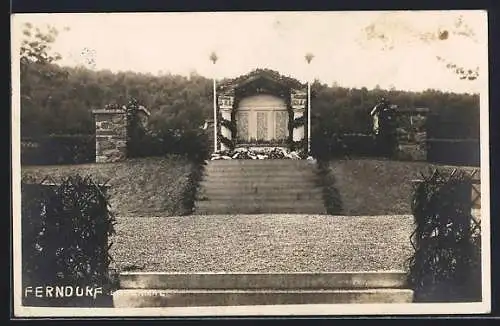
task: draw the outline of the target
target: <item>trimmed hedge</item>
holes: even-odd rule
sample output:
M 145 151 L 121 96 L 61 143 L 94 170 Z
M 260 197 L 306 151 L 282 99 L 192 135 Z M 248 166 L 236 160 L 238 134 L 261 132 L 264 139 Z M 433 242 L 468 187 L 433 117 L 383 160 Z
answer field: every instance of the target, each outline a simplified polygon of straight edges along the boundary
M 210 146 L 208 134 L 203 130 L 187 130 L 180 133 L 170 130 L 164 130 L 154 134 L 146 133 L 133 142 L 134 146 L 128 148 L 129 152 L 129 157 L 151 157 L 164 156 L 170 154 L 174 154 L 184 156 L 196 163 L 201 162 L 208 158 Z
M 38 306 L 97 306 L 109 303 L 113 284 L 108 270 L 111 259 L 108 253 L 111 246 L 108 242 L 108 237 L 114 233 L 114 218 L 108 208 L 108 198 L 105 185 L 96 185 L 89 177 L 76 176 L 65 178 L 59 185 L 34 183 L 27 179 L 23 179 L 21 187 L 22 197 L 22 261 L 23 305 Z M 75 292 L 71 297 L 35 297 L 35 288 L 40 286 L 60 287 L 69 285 Z M 101 288 L 102 295 L 90 296 L 76 296 L 76 286 L 82 287 Z M 29 286 L 33 292 L 29 295 L 23 295 Z
M 480 121 L 479 110 L 472 110 L 469 112 L 465 112 L 453 114 L 429 114 L 426 122 L 427 138 L 446 139 L 470 139 L 479 138 L 480 134 Z
M 481 243 L 480 224 L 472 217 L 471 208 L 472 176 L 463 171 L 454 170 L 451 174 L 436 170 L 431 174 L 424 176 L 423 180 L 417 183 L 413 196 L 412 207 L 416 228 L 412 236 L 412 241 L 415 251 L 414 255 L 410 258 L 409 282 L 415 292 L 414 301 L 419 302 L 446 302 L 481 301 Z
M 346 134 L 340 135 L 336 134 L 328 135 L 312 135 L 311 150 L 313 156 L 321 160 L 326 160 L 339 157 L 352 156 L 383 156 L 384 153 L 380 150 L 380 146 L 376 139 L 373 135 L 357 134 Z
M 480 166 L 480 143 L 479 139 L 427 139 L 427 161 L 434 163 L 448 164 L 453 165 L 463 165 Z
M 79 164 L 95 162 L 96 146 L 95 135 L 49 135 L 36 138 L 26 138 L 21 140 L 21 164 L 30 165 L 46 165 L 69 164 Z

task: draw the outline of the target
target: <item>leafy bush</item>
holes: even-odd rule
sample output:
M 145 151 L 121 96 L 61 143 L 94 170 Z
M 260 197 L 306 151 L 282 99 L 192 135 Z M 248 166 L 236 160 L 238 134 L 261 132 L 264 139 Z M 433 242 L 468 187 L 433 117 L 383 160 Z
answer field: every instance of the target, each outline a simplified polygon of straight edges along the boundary
M 60 286 L 101 287 L 104 295 L 96 300 L 92 297 L 71 297 L 63 299 L 59 298 L 47 298 L 23 297 L 25 305 L 69 305 L 77 303 L 95 305 L 101 300 L 108 298 L 113 286 L 108 269 L 111 259 L 108 253 L 111 246 L 108 242 L 108 237 L 114 233 L 114 218 L 108 208 L 108 198 L 105 185 L 96 185 L 89 177 L 84 178 L 77 175 L 64 179 L 60 185 L 53 184 L 33 183 L 28 179 L 23 179 L 22 186 L 22 212 L 23 254 L 22 258 L 23 270 L 23 288 L 41 286 Z
M 68 164 L 79 164 L 95 162 L 96 148 L 95 139 L 95 135 L 53 135 L 43 136 L 35 138 L 26 138 L 21 141 L 21 163 L 28 165 L 45 165 Z
M 423 302 L 476 301 L 481 301 L 481 252 L 480 224 L 474 220 L 471 214 L 472 203 L 471 196 L 472 177 L 465 172 L 455 170 L 449 174 L 435 170 L 431 175 L 424 176 L 422 181 L 417 184 L 413 197 L 412 207 L 416 228 L 412 236 L 412 243 L 415 249 L 415 253 L 410 260 L 409 282 L 415 292 L 415 301 Z

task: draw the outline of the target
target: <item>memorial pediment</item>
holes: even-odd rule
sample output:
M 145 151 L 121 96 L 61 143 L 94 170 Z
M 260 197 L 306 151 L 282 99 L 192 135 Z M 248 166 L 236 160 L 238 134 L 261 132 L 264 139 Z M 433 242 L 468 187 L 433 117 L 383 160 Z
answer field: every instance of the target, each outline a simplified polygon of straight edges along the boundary
M 276 71 L 268 69 L 257 69 L 247 74 L 231 79 L 227 79 L 222 81 L 219 86 L 219 90 L 223 92 L 232 92 L 251 86 L 258 87 L 258 85 L 267 86 L 273 86 L 277 88 L 290 89 L 301 89 L 307 86 L 294 78 L 282 75 Z

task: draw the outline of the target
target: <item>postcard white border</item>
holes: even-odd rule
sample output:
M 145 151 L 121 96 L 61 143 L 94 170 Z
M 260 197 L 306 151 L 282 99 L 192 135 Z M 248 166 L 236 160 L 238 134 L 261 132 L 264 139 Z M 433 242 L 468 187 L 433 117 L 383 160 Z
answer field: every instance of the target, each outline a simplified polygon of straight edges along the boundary
M 281 316 L 370 315 L 419 315 L 472 314 L 487 313 L 491 312 L 490 237 L 490 197 L 489 146 L 488 55 L 488 37 L 487 12 L 483 10 L 473 10 L 484 13 L 484 30 L 480 31 L 481 42 L 485 44 L 483 48 L 483 59 L 480 66 L 482 86 L 480 94 L 481 171 L 481 215 L 482 237 L 482 286 L 483 300 L 479 303 L 436 303 L 428 304 L 421 303 L 399 304 L 332 304 L 257 306 L 187 307 L 163 308 L 71 308 L 24 307 L 21 300 L 22 296 L 21 269 L 22 259 L 21 244 L 20 183 L 21 179 L 20 158 L 20 88 L 19 43 L 21 31 L 13 29 L 11 34 L 12 104 L 12 161 L 13 267 L 14 317 L 149 317 L 153 316 L 166 317 L 199 316 Z M 23 14 L 11 15 L 11 26 L 13 26 L 14 18 Z

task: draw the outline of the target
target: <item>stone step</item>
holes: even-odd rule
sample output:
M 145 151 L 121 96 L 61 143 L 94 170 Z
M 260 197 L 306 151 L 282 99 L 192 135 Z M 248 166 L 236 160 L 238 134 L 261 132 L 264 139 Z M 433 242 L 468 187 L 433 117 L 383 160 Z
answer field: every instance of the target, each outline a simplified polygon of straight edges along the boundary
M 245 290 L 119 290 L 113 293 L 113 307 L 118 308 L 170 307 L 224 306 L 257 305 L 302 304 L 339 304 L 362 303 L 411 303 L 413 299 L 413 291 L 404 289 L 364 289 L 360 290 Z
M 188 273 L 126 272 L 120 274 L 120 290 L 113 293 L 113 302 L 115 307 L 150 307 L 256 305 L 295 304 L 384 303 L 411 303 L 413 298 L 413 291 L 406 289 L 406 273 L 399 271 L 370 271 L 366 272 L 348 272 L 264 273 Z
M 306 169 L 301 170 L 291 169 L 275 169 L 271 170 L 267 169 L 241 169 L 225 169 L 210 171 L 207 170 L 203 172 L 205 176 L 217 176 L 224 177 L 237 176 L 241 175 L 250 177 L 257 176 L 265 175 L 272 176 L 278 175 L 279 176 L 291 176 L 300 177 L 307 176 L 307 177 L 316 175 L 314 172 Z
M 266 199 L 251 201 L 244 198 L 237 201 L 233 199 L 226 200 L 226 199 L 210 199 L 199 201 L 197 207 L 207 206 L 208 205 L 216 207 L 221 206 L 229 207 L 238 208 L 249 206 L 270 207 L 299 207 L 312 206 L 310 207 L 319 206 L 323 206 L 323 200 L 318 198 L 314 200 L 296 201 L 294 200 L 292 201 L 288 198 L 281 200 L 277 197 L 276 200 L 266 200 Z
M 326 211 L 323 202 L 318 200 L 312 201 L 312 200 L 301 202 L 292 202 L 288 200 L 287 201 L 271 202 L 268 201 L 259 203 L 241 201 L 239 202 L 232 200 L 220 200 L 216 201 L 200 201 L 196 202 L 195 214 L 205 214 L 209 215 L 218 214 L 263 214 L 267 213 L 298 214 L 326 214 Z
M 205 164 L 205 168 L 209 169 L 216 168 L 244 168 L 267 167 L 271 169 L 278 168 L 306 169 L 314 169 L 318 167 L 317 164 L 309 162 L 289 160 L 228 160 L 223 162 L 221 161 L 213 161 L 207 164 Z
M 249 185 L 245 187 L 217 187 L 211 186 L 204 188 L 200 188 L 197 194 L 204 197 L 209 196 L 245 196 L 245 197 L 254 195 L 257 196 L 263 195 L 270 196 L 295 196 L 299 195 L 312 196 L 323 196 L 323 190 L 315 185 L 311 185 L 310 187 L 283 187 L 279 185 L 269 185 L 263 186 L 261 185 L 257 186 L 257 194 L 254 186 Z
M 310 180 L 286 180 L 282 181 L 278 180 L 232 180 L 218 179 L 216 180 L 204 180 L 200 182 L 200 189 L 242 189 L 255 190 L 256 187 L 260 190 L 275 190 L 279 191 L 283 189 L 292 188 L 298 188 L 309 191 L 315 189 L 320 189 L 318 185 L 314 181 Z
M 404 289 L 370 289 L 326 290 L 205 290 L 189 290 L 126 289 L 113 292 L 113 307 L 120 308 L 162 307 L 227 306 L 250 305 L 308 304 L 339 304 L 362 303 L 411 303 L 413 298 L 413 291 Z
M 261 161 L 245 161 L 241 160 L 242 163 L 238 162 L 234 163 L 215 163 L 207 164 L 203 167 L 208 170 L 213 169 L 246 169 L 263 168 L 276 169 L 280 168 L 289 169 L 308 169 L 313 170 L 319 167 L 315 164 L 311 163 L 299 162 L 289 161 L 291 162 L 286 162 L 267 160 L 267 162 Z
M 318 186 L 318 177 L 315 172 L 316 164 L 306 160 L 218 160 L 216 161 L 209 161 L 205 167 L 204 175 L 197 194 L 196 214 L 225 214 L 244 213 L 248 214 L 271 213 L 286 213 L 325 214 L 322 192 L 322 188 Z
M 311 192 L 283 193 L 275 192 L 253 193 L 249 192 L 245 194 L 237 193 L 228 191 L 224 193 L 214 193 L 213 191 L 208 193 L 201 193 L 197 194 L 197 199 L 201 201 L 238 200 L 243 200 L 248 203 L 249 202 L 260 202 L 267 201 L 271 202 L 280 201 L 284 202 L 297 201 L 308 201 L 312 200 L 323 201 L 323 193 Z
M 287 159 L 279 160 L 280 159 L 272 160 L 236 160 L 218 160 L 210 161 L 206 164 L 206 168 L 219 167 L 236 167 L 240 166 L 249 167 L 254 167 L 256 166 L 261 168 L 264 167 L 272 168 L 287 167 L 299 167 L 303 168 L 306 167 L 310 167 L 314 168 L 317 166 L 315 163 L 305 160 L 291 160 Z
M 244 175 L 233 175 L 229 176 L 219 175 L 210 175 L 204 176 L 203 180 L 206 182 L 214 182 L 227 183 L 231 182 L 262 183 L 267 183 L 271 182 L 276 183 L 290 183 L 301 184 L 305 182 L 314 183 L 318 182 L 314 176 L 307 176 L 285 175 L 267 175 L 256 175 L 252 176 Z
M 214 290 L 227 289 L 238 289 L 242 290 L 257 289 L 268 289 L 287 290 L 300 289 L 304 290 L 337 289 L 393 288 L 404 289 L 407 284 L 405 271 L 388 270 L 386 271 L 327 272 L 306 272 L 272 273 L 246 272 L 238 273 L 205 272 L 193 273 L 169 272 L 123 272 L 119 274 L 120 289 L 210 289 Z

